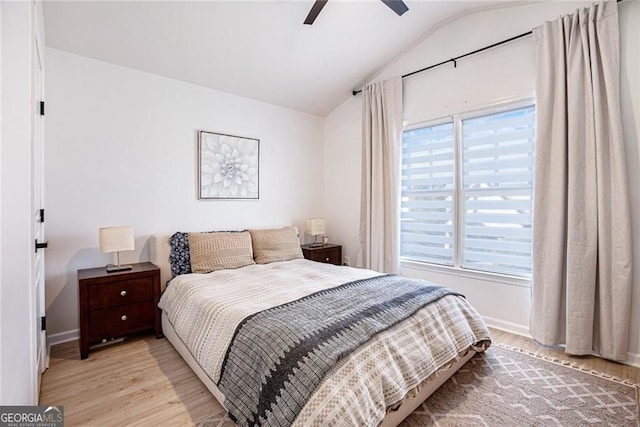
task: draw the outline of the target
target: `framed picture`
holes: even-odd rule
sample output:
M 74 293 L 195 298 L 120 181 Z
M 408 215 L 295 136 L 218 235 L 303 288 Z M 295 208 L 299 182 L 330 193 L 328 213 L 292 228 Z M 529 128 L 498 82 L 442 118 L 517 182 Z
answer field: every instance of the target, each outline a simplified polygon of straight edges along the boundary
M 255 139 L 204 131 L 199 131 L 199 199 L 259 199 L 259 140 Z

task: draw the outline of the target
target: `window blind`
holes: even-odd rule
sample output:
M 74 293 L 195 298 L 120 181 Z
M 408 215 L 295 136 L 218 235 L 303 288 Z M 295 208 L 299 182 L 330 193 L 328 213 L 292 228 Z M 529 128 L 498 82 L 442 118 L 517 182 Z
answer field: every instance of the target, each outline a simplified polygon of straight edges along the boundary
M 534 150 L 535 138 L 535 108 L 531 106 L 498 113 L 462 120 L 462 228 L 462 267 L 521 276 L 531 276 L 531 245 Z
M 454 172 L 454 134 L 453 121 L 440 124 L 403 131 L 401 193 L 401 257 L 421 261 L 453 265 L 454 255 L 454 190 L 455 177 Z

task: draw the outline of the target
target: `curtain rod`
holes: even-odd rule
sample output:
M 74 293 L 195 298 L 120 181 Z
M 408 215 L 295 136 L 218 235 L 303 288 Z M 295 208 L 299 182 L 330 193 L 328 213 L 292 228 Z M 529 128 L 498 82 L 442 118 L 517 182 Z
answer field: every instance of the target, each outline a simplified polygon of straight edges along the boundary
M 444 65 L 453 61 L 454 69 L 457 65 L 457 60 L 476 54 L 513 41 L 527 36 L 532 35 L 532 31 L 529 31 L 521 34 L 499 42 L 477 49 L 473 51 L 426 67 L 403 75 L 400 77 L 403 79 L 407 77 Z M 362 89 L 358 90 L 353 90 L 352 93 L 355 97 L 357 94 L 362 92 Z M 617 4 L 623 0 L 616 0 Z

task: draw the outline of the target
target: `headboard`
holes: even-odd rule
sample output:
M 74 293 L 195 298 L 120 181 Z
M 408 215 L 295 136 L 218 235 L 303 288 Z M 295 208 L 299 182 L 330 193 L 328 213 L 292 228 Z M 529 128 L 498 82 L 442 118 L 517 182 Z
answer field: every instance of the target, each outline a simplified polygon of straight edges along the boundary
M 160 268 L 160 272 L 161 290 L 164 291 L 167 283 L 173 276 L 169 259 L 170 257 L 170 247 L 169 240 L 172 234 L 151 234 L 150 251 L 150 261 Z
M 161 291 L 164 291 L 166 285 L 173 277 L 170 262 L 170 254 L 171 248 L 169 242 L 169 240 L 173 233 L 169 234 L 155 234 L 151 235 L 150 248 L 150 261 L 160 268 Z M 298 227 L 294 226 L 297 236 L 299 241 L 300 239 Z M 280 228 L 278 227 L 256 227 L 261 229 L 270 228 Z

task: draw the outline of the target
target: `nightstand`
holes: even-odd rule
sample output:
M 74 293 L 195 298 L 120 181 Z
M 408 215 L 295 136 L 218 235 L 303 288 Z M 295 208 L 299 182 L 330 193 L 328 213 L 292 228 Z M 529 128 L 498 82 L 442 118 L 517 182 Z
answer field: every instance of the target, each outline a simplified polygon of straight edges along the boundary
M 158 306 L 160 295 L 160 268 L 149 262 L 132 264 L 133 270 L 107 273 L 106 267 L 78 270 L 80 329 L 80 345 L 81 359 L 87 358 L 91 345 L 104 343 L 136 333 L 147 331 L 154 331 L 157 338 L 162 338 L 161 317 L 161 312 Z
M 342 265 L 342 249 L 341 245 L 329 244 L 324 244 L 319 247 L 311 247 L 309 244 L 301 245 L 301 246 L 304 257 L 305 258 L 310 260 L 338 265 Z

